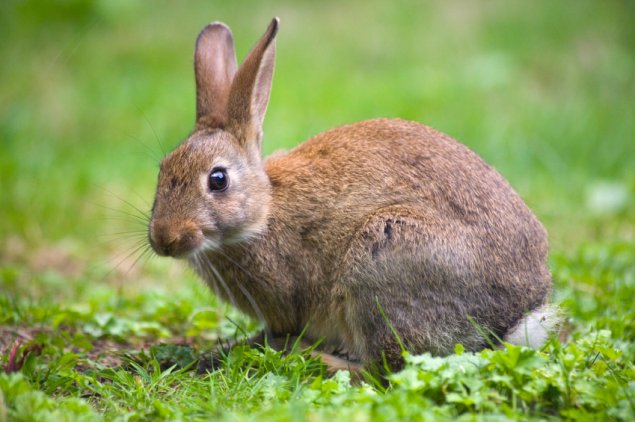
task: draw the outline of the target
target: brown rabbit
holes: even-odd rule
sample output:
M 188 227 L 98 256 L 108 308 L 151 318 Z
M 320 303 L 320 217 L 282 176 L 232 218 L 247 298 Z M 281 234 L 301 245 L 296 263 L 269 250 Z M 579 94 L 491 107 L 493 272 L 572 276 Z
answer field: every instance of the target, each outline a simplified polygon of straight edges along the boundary
M 383 362 L 398 370 L 403 364 L 401 345 L 413 353 L 449 354 L 459 342 L 469 351 L 485 348 L 492 338 L 539 346 L 557 322 L 556 309 L 546 304 L 552 283 L 547 265 L 547 237 L 544 228 L 502 176 L 469 149 L 445 135 L 419 123 L 393 119 L 375 119 L 334 129 L 314 137 L 292 150 L 261 159 L 262 124 L 271 89 L 278 22 L 275 18 L 241 66 L 237 67 L 231 30 L 220 22 L 204 27 L 196 42 L 195 63 L 197 95 L 196 126 L 189 138 L 162 160 L 149 231 L 149 242 L 158 255 L 185 258 L 217 295 L 265 324 L 269 343 L 302 333 L 307 342 L 321 341 L 322 359 L 333 368 L 359 369 Z

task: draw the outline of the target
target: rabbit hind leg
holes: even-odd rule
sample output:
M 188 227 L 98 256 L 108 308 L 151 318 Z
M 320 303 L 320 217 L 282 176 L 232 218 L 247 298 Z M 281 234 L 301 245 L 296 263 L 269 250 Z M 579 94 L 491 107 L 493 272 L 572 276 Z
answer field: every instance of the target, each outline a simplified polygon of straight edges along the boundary
M 436 355 L 450 354 L 456 343 L 461 343 L 469 350 L 482 348 L 484 339 L 465 316 L 468 312 L 466 295 L 459 287 L 466 278 L 462 262 L 469 260 L 468 251 L 457 248 L 456 255 L 449 243 L 457 244 L 462 241 L 454 228 L 445 224 L 443 219 L 405 207 L 396 206 L 381 210 L 370 217 L 353 238 L 344 259 L 340 264 L 332 294 L 333 311 L 341 315 L 340 319 L 352 334 L 350 349 L 356 351 L 370 371 L 400 370 L 403 365 L 403 349 L 413 353 L 429 352 Z

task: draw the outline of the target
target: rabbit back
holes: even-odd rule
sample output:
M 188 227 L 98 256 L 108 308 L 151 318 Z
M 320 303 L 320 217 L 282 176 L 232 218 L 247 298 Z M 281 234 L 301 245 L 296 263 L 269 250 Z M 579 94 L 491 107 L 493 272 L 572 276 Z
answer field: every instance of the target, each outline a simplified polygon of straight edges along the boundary
M 455 227 L 465 237 L 477 237 L 493 258 L 512 253 L 507 257 L 520 263 L 545 266 L 547 252 L 547 237 L 544 228 L 522 200 L 500 174 L 469 149 L 446 135 L 419 123 L 394 119 L 375 119 L 338 128 L 319 134 L 289 152 L 275 154 L 265 161 L 264 166 L 272 187 L 272 224 L 279 223 L 297 233 L 307 245 L 318 249 L 328 262 L 342 255 L 353 233 L 357 232 L 364 221 L 378 210 L 395 205 L 407 206 L 419 215 L 426 215 L 431 225 Z

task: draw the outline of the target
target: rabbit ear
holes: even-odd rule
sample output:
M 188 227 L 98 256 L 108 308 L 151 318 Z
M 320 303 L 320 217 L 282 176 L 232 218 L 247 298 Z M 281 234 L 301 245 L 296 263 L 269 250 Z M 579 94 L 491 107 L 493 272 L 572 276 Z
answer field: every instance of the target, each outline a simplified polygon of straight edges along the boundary
M 196 112 L 197 126 L 219 126 L 223 124 L 225 119 L 225 113 L 230 89 L 237 67 L 233 38 L 231 31 L 226 25 L 220 22 L 214 22 L 206 26 L 200 33 L 196 42 L 194 63 L 196 80 Z
M 275 37 L 277 33 L 279 22 L 278 18 L 274 18 L 264 34 L 249 54 L 238 70 L 231 86 L 227 111 L 228 123 L 242 143 L 257 141 L 259 148 L 260 142 L 262 125 L 270 94 L 274 67 L 275 51 Z

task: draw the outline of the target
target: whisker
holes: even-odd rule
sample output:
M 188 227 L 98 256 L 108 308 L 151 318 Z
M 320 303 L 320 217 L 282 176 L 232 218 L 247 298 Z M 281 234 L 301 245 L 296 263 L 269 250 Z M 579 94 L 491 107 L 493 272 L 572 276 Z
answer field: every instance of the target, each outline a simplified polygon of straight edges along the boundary
M 95 206 L 117 213 L 122 214 L 127 217 L 133 218 L 137 222 L 143 223 L 144 226 L 148 224 L 151 218 L 149 214 L 142 213 L 141 215 L 130 212 L 122 209 L 118 209 L 110 207 L 100 204 L 95 204 Z M 129 221 L 123 219 L 112 216 L 107 217 L 103 217 L 106 219 L 112 220 L 116 220 Z
M 62 46 L 54 57 L 48 64 L 46 70 L 44 68 L 45 74 L 50 74 L 51 69 L 60 61 L 70 58 L 78 49 L 83 41 L 88 35 L 98 25 L 98 18 L 93 18 L 82 27 L 79 28 L 76 32 L 76 36 L 69 42 Z
M 146 242 L 138 241 L 134 243 L 133 243 L 131 248 L 132 250 L 126 254 L 120 262 L 120 263 L 128 259 L 138 252 L 142 249 L 146 248 L 148 246 Z
M 226 254 L 220 250 L 215 251 L 219 253 L 238 268 L 251 278 L 255 279 L 253 280 L 264 281 L 256 277 L 252 274 L 245 268 Z
M 211 262 L 204 257 L 201 258 L 208 268 L 212 270 L 211 274 L 214 279 L 216 279 L 226 293 L 229 300 L 232 305 L 235 309 L 241 309 L 237 304 L 236 297 L 227 284 L 222 276 L 214 266 Z M 218 293 L 216 289 L 213 289 L 218 297 L 222 297 Z M 240 331 L 245 333 L 245 330 L 241 328 Z M 245 339 L 249 336 L 245 335 Z M 224 316 L 229 319 L 226 315 Z
M 131 251 L 118 261 L 113 268 L 106 273 L 103 278 L 105 279 L 112 275 L 122 264 L 136 254 L 141 252 L 141 254 L 145 253 L 149 249 L 149 245 L 144 242 L 139 242 L 133 246 Z M 128 275 L 130 271 L 134 268 L 134 266 L 138 260 L 138 257 L 129 269 L 124 272 L 125 275 Z
M 240 289 L 243 295 L 248 301 L 257 317 L 264 325 L 264 329 L 266 333 L 269 338 L 273 338 L 272 334 L 268 326 L 267 321 L 260 307 L 255 300 L 251 294 L 247 291 L 239 280 L 235 279 L 233 281 L 236 286 Z M 213 264 L 210 263 L 211 268 L 219 279 L 223 280 L 222 275 L 218 271 Z M 223 281 L 222 281 L 225 285 L 227 284 Z
M 218 308 L 225 306 L 227 306 L 218 289 L 218 283 L 211 281 L 206 280 L 203 274 L 209 274 L 205 267 L 204 260 L 201 253 L 196 253 L 188 259 L 189 264 L 192 266 L 194 271 L 198 273 L 205 281 L 207 286 L 212 289 L 213 293 L 218 300 L 217 304 Z M 222 339 L 219 338 L 218 341 L 222 343 Z
M 233 281 L 240 290 L 245 297 L 249 302 L 258 318 L 265 324 L 265 329 L 266 333 L 269 338 L 273 338 L 272 334 L 268 326 L 267 321 L 262 311 L 262 310 L 253 297 L 249 292 L 242 284 L 238 279 L 234 279 Z M 249 277 L 255 280 L 261 280 L 253 275 L 238 263 L 220 250 L 215 251 L 219 253 L 234 265 L 245 273 Z
M 192 258 L 194 260 L 189 262 L 196 267 L 195 271 L 202 273 L 206 272 L 205 269 L 203 262 L 202 263 L 203 258 L 202 258 L 200 253 L 195 253 Z M 216 297 L 221 297 L 217 286 L 216 283 L 207 283 L 213 291 Z
M 119 235 L 138 234 L 143 234 L 143 235 L 147 234 L 147 230 L 139 228 L 140 229 L 129 230 L 117 232 L 107 233 L 104 234 L 106 235 Z
M 141 138 L 128 133 L 120 132 L 121 136 L 125 136 L 136 142 L 140 143 L 145 149 L 144 154 L 149 158 L 156 164 L 160 163 L 162 156 L 158 155 L 156 151 L 152 148 L 145 142 Z
M 139 192 L 133 189 L 132 191 L 141 201 L 145 203 L 145 205 L 149 208 L 151 208 L 151 204 L 148 201 L 147 197 L 142 196 Z
M 139 213 L 139 215 L 145 217 L 145 218 L 149 222 L 151 217 L 149 212 L 142 211 L 141 209 L 129 201 L 119 196 L 113 192 L 105 188 L 103 188 L 105 191 L 122 202 L 130 207 Z
M 144 231 L 130 231 L 124 232 L 106 233 L 98 234 L 96 238 L 110 240 L 125 239 L 142 240 L 147 241 L 147 231 L 143 230 Z
M 106 216 L 100 216 L 96 218 L 91 219 L 91 221 L 116 221 L 120 222 L 133 223 L 139 227 L 146 227 L 149 222 L 142 219 L 140 217 L 133 214 L 126 214 L 125 212 L 118 210 L 114 210 L 122 214 L 118 216 L 114 215 Z
M 147 116 L 140 107 L 137 106 L 137 108 L 142 117 L 147 124 L 150 128 L 154 135 L 156 141 L 160 149 L 163 156 L 167 155 L 166 154 L 166 151 L 161 142 L 154 128 L 147 117 Z
M 237 305 L 236 297 L 221 274 L 209 259 L 203 255 L 199 257 L 201 261 L 211 273 L 207 272 L 217 280 L 226 293 L 232 304 L 235 308 L 240 309 Z M 234 279 L 233 282 L 241 291 L 244 297 L 245 297 L 252 308 L 256 316 L 261 322 L 265 323 L 265 327 L 267 327 L 266 320 L 260 307 L 251 295 L 238 280 Z M 269 336 L 270 334 L 269 328 L 265 328 Z
M 202 257 L 203 261 L 207 268 L 211 273 L 208 272 L 214 279 L 218 281 L 218 282 L 225 292 L 232 306 L 238 309 L 237 301 L 235 296 L 224 279 L 216 269 L 211 262 L 204 257 Z
M 205 268 L 203 263 L 202 260 L 203 259 L 199 253 L 198 253 L 193 256 L 194 261 L 193 263 L 196 267 L 196 271 L 197 269 L 199 273 L 201 273 L 205 272 Z M 214 295 L 219 298 L 221 297 L 220 294 L 217 283 L 207 283 L 211 288 L 214 292 Z
M 140 255 L 134 260 L 130 267 L 129 271 L 131 271 L 140 261 L 143 258 L 149 254 L 152 254 L 152 249 L 146 244 Z
M 117 137 L 131 141 L 140 144 L 144 147 L 135 153 L 144 158 L 149 158 L 152 163 L 158 164 L 161 160 L 162 156 L 160 156 L 158 152 L 145 142 L 144 143 L 143 139 L 130 133 L 125 131 L 120 130 L 115 132 Z

